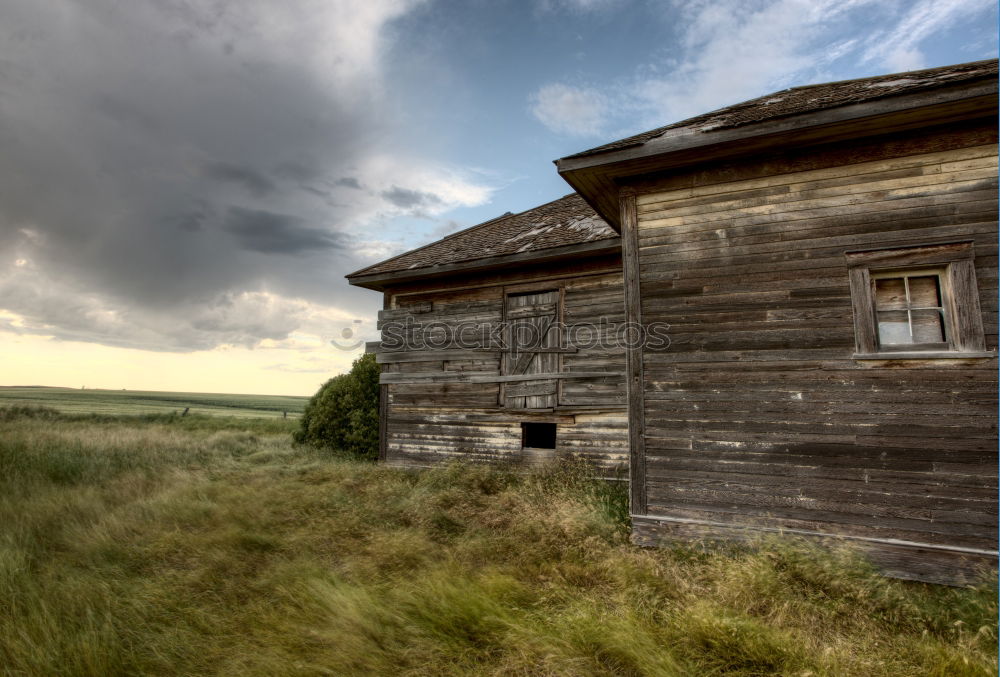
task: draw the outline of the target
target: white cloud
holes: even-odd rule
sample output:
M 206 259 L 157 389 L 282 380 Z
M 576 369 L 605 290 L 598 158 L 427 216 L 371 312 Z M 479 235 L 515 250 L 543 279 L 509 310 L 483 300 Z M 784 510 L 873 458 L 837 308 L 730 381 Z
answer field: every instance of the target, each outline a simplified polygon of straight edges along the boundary
M 100 343 L 118 347 L 173 352 L 201 351 L 226 346 L 276 348 L 291 350 L 331 350 L 328 342 L 348 326 L 359 335 L 373 328 L 372 318 L 360 318 L 346 310 L 264 290 L 233 290 L 179 304 L 168 314 L 133 306 L 124 298 L 80 290 L 36 269 L 14 263 L 0 278 L 0 317 L 17 318 L 0 324 L 0 328 L 20 334 L 49 336 L 62 340 Z
M 927 65 L 923 53 L 918 49 L 914 47 L 909 48 L 899 47 L 884 54 L 880 61 L 891 71 L 898 72 L 916 70 L 922 69 Z
M 532 96 L 530 110 L 537 119 L 554 132 L 579 136 L 599 135 L 608 121 L 609 103 L 606 97 L 595 89 L 577 87 L 561 84 L 550 84 L 542 87 Z
M 854 46 L 853 42 L 835 38 L 829 29 L 849 11 L 870 3 L 874 0 L 843 2 L 805 0 L 777 0 L 766 4 L 750 3 L 736 5 L 715 3 L 690 6 L 687 13 L 688 26 L 684 38 L 685 53 L 692 55 L 666 70 L 667 75 L 642 78 L 636 84 L 640 107 L 647 110 L 647 120 L 654 126 L 705 112 L 794 84 L 802 84 L 826 64 L 845 55 Z
M 754 2 L 720 2 L 716 0 L 675 0 L 669 10 L 682 37 L 676 50 L 640 67 L 629 82 L 613 84 L 602 93 L 596 86 L 576 87 L 555 83 L 543 86 L 530 99 L 533 114 L 556 133 L 622 135 L 667 124 L 786 87 L 838 79 L 843 71 L 835 62 L 849 58 L 861 63 L 878 62 L 879 71 L 889 72 L 916 69 L 926 65 L 920 45 L 961 20 L 993 10 L 992 0 L 919 0 L 910 4 L 880 0 L 766 0 Z M 873 28 L 887 23 L 893 26 L 886 31 Z
M 911 4 L 907 12 L 892 30 L 876 33 L 869 42 L 870 46 L 864 54 L 864 61 L 875 61 L 885 65 L 892 70 L 913 70 L 927 66 L 923 53 L 918 49 L 924 41 L 934 34 L 951 27 L 958 21 L 972 15 L 995 8 L 995 0 L 921 0 Z

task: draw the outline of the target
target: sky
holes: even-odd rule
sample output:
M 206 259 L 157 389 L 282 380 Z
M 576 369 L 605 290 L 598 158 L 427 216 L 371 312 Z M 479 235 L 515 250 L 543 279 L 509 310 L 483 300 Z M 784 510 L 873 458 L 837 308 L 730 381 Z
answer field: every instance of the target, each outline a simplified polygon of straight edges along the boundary
M 330 342 L 372 338 L 381 294 L 348 286 L 344 274 L 509 211 L 521 211 L 570 193 L 551 161 L 600 144 L 787 87 L 993 58 L 997 52 L 997 7 L 993 0 L 362 0 L 0 0 L 0 384 L 205 392 L 310 395 L 328 378 L 347 369 L 361 350 L 343 351 Z

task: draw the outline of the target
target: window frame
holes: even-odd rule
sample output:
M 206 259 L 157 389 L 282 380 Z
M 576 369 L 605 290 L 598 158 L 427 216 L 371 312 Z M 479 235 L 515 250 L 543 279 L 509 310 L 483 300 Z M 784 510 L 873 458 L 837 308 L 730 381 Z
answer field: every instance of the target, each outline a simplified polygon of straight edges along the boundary
M 986 351 L 974 262 L 974 247 L 972 241 L 964 241 L 844 252 L 848 267 L 855 328 L 856 350 L 854 359 L 922 359 L 994 357 L 995 353 Z M 875 308 L 875 279 L 894 276 L 911 276 L 922 271 L 940 275 L 939 285 L 944 317 L 945 344 L 880 344 L 878 324 Z
M 874 271 L 869 272 L 873 287 L 876 338 L 879 342 L 879 349 L 884 352 L 927 351 L 953 351 L 955 333 L 952 314 L 947 300 L 953 296 L 950 288 L 947 266 L 929 268 L 923 267 Z M 945 340 L 940 342 L 883 344 L 881 340 L 878 300 L 878 280 L 902 279 L 907 295 L 906 307 L 899 309 L 885 309 L 881 312 L 907 312 L 907 324 L 912 337 L 913 319 L 913 312 L 920 310 L 941 310 L 941 327 Z M 936 277 L 939 299 L 941 306 L 921 308 L 915 307 L 910 300 L 909 279 L 916 277 Z

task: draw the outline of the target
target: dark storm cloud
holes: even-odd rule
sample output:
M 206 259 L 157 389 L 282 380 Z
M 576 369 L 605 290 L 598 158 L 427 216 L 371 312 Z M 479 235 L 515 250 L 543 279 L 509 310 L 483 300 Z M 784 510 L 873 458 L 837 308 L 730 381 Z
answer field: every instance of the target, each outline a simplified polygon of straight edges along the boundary
M 365 263 L 353 253 L 352 242 L 373 238 L 355 224 L 359 214 L 377 213 L 381 206 L 361 203 L 376 198 L 336 179 L 354 173 L 379 146 L 389 121 L 379 115 L 378 33 L 382 24 L 406 10 L 407 0 L 372 0 L 359 9 L 315 0 L 215 2 L 89 0 L 71 3 L 5 0 L 0 21 L 0 293 L 0 307 L 22 315 L 55 336 L 152 349 L 187 349 L 279 336 L 295 327 L 290 317 L 271 311 L 265 327 L 229 316 L 236 311 L 215 301 L 265 289 L 271 294 L 346 309 L 369 310 L 370 296 L 344 285 L 343 274 Z M 211 314 L 226 316 L 226 331 L 213 324 Z M 383 205 L 399 204 L 395 192 Z
M 284 162 L 274 167 L 274 174 L 280 177 L 299 183 L 305 183 L 322 178 L 322 171 L 314 165 L 301 162 Z
M 351 177 L 342 177 L 335 182 L 336 185 L 346 187 L 357 189 L 361 189 L 361 185 L 357 178 Z
M 251 168 L 242 167 L 223 162 L 219 162 L 207 166 L 204 171 L 207 177 L 220 181 L 233 183 L 242 186 L 253 196 L 262 197 L 275 191 L 278 186 L 269 178 Z
M 347 246 L 346 238 L 339 234 L 305 226 L 300 218 L 286 214 L 280 214 L 267 211 L 234 207 L 229 209 L 224 229 L 236 236 L 242 248 L 263 253 L 298 254 L 343 248 Z
M 409 210 L 435 206 L 441 202 L 439 197 L 433 194 L 425 192 L 393 186 L 391 189 L 382 192 L 380 195 L 390 203 L 400 208 Z

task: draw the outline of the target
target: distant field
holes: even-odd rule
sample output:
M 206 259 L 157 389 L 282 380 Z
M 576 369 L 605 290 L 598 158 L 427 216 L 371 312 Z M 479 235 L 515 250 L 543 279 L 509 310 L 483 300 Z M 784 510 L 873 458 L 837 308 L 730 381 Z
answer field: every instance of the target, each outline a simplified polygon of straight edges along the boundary
M 309 397 L 141 391 L 113 390 L 83 390 L 53 387 L 16 387 L 0 386 L 0 406 L 11 405 L 36 405 L 54 408 L 65 413 L 78 414 L 99 414 L 116 415 L 181 413 L 189 406 L 191 413 L 240 417 L 281 417 L 286 411 L 289 417 L 301 415 Z

